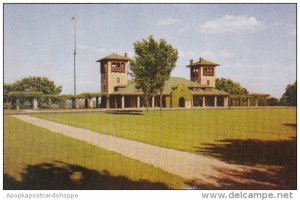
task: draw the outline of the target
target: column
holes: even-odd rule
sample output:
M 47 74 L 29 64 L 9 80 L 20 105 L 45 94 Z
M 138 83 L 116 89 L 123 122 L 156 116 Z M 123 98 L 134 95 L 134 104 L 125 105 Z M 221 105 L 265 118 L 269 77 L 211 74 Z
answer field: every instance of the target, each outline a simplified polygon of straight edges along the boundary
M 224 107 L 228 107 L 228 97 L 224 97 L 224 104 L 223 102 Z
M 123 95 L 121 98 L 122 105 L 122 109 L 126 108 L 125 107 L 125 100 Z
M 52 107 L 52 101 L 50 97 L 48 100 L 48 109 L 51 109 Z
M 154 108 L 155 104 L 155 99 L 153 95 L 152 100 L 152 108 Z
M 89 108 L 93 108 L 93 99 L 91 97 L 89 100 L 88 98 L 89 104 Z
M 255 99 L 255 105 L 257 108 L 258 104 L 258 99 Z
M 140 96 L 138 96 L 137 99 L 137 108 L 140 108 Z
M 109 109 L 110 107 L 110 103 L 109 100 L 110 102 L 110 97 L 108 95 L 106 98 L 106 108 Z
M 214 107 L 217 107 L 217 96 L 215 96 L 214 99 Z
M 203 96 L 203 107 L 206 107 L 205 98 L 205 96 Z
M 250 104 L 250 100 L 248 96 L 247 101 L 247 105 L 249 108 Z
M 34 98 L 33 101 L 33 108 L 34 110 L 38 109 L 38 103 L 36 98 Z
M 76 99 L 75 102 L 75 108 L 78 109 L 79 109 L 79 99 Z
M 65 109 L 66 107 L 66 99 L 61 99 L 60 102 L 60 107 L 61 109 Z

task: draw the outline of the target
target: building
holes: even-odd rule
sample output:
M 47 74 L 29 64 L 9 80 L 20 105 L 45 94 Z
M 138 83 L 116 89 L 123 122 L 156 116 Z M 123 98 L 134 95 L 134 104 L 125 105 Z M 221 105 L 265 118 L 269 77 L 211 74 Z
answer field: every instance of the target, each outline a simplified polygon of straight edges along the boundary
M 228 93 L 215 89 L 215 73 L 216 67 L 220 65 L 202 58 L 201 58 L 196 62 L 190 59 L 190 64 L 187 66 L 190 70 L 190 80 L 179 77 L 172 77 L 166 81 L 163 91 L 163 96 L 162 107 L 171 108 L 181 107 L 185 108 L 200 107 L 228 107 Z M 101 92 L 105 95 L 101 97 L 101 107 L 112 108 L 135 108 L 146 107 L 146 103 L 142 91 L 137 89 L 135 83 L 127 78 L 129 59 L 125 52 L 124 56 L 114 53 L 96 61 L 100 63 L 101 85 Z M 150 103 L 150 107 L 160 107 L 159 93 L 157 96 L 153 96 Z

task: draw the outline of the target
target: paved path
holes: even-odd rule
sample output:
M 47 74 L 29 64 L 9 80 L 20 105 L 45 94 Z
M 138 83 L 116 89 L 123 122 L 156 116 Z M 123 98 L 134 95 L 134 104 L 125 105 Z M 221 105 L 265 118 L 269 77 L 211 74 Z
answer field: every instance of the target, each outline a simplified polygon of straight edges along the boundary
M 167 172 L 186 178 L 199 185 L 207 186 L 211 186 L 214 188 L 223 188 L 228 184 L 249 185 L 256 185 L 265 188 L 273 188 L 277 186 L 270 182 L 261 179 L 257 180 L 250 178 L 249 174 L 263 174 L 267 176 L 271 176 L 274 174 L 263 169 L 231 164 L 213 158 L 187 152 L 164 148 L 157 146 L 135 141 L 95 132 L 90 130 L 84 129 L 49 121 L 26 115 L 14 115 L 14 117 L 39 127 L 45 128 L 53 132 L 62 134 L 69 137 L 84 141 L 110 151 L 116 152 L 122 155 L 154 166 L 162 169 Z

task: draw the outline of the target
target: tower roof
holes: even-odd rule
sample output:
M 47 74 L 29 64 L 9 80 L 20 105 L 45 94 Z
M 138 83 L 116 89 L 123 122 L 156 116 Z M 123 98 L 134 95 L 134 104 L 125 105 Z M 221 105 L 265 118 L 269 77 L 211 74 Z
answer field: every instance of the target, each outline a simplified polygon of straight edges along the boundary
M 124 54 L 124 56 L 120 55 L 116 53 L 111 53 L 113 54 L 107 55 L 107 56 L 100 59 L 95 62 L 99 62 L 103 60 L 119 60 L 128 61 L 127 53 Z
M 220 65 L 211 61 L 206 60 L 202 58 L 200 58 L 198 62 L 193 62 L 192 58 L 190 61 L 190 64 L 187 66 L 185 67 L 200 66 L 218 66 Z

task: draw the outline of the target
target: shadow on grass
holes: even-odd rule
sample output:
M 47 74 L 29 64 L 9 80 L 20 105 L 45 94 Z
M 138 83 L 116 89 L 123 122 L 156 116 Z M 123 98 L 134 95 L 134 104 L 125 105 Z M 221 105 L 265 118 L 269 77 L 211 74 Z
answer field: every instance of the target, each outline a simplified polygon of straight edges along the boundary
M 122 111 L 107 111 L 104 113 L 108 114 L 123 115 L 144 115 L 142 111 L 138 110 L 126 110 Z
M 252 140 L 251 139 L 245 140 L 230 139 L 220 140 L 221 144 L 207 144 L 202 148 L 197 148 L 197 152 L 206 155 L 215 157 L 225 162 L 248 166 L 259 166 L 269 171 L 274 173 L 272 183 L 276 184 L 276 189 L 296 189 L 297 181 L 297 142 L 295 136 L 289 140 L 272 141 Z M 260 173 L 253 171 L 251 171 L 245 174 L 236 174 L 242 179 L 246 177 L 252 178 L 256 180 L 263 177 L 268 181 L 269 178 Z M 233 187 L 239 189 L 243 189 L 243 187 Z M 221 182 L 226 182 L 226 180 L 218 180 Z M 249 189 L 257 189 L 250 186 Z M 233 181 L 230 185 L 235 185 Z M 206 188 L 206 185 L 202 186 Z
M 51 163 L 43 163 L 36 165 L 28 165 L 24 172 L 22 174 L 22 182 L 17 181 L 13 178 L 6 174 L 4 174 L 4 189 L 9 190 L 19 190 L 17 189 L 26 190 L 31 190 L 35 189 L 40 190 L 44 189 L 47 190 L 63 190 L 100 189 L 105 189 L 109 190 L 114 189 L 135 189 L 139 190 L 141 189 L 145 190 L 152 189 L 170 189 L 165 184 L 156 182 L 151 182 L 144 180 L 134 181 L 127 178 L 123 176 L 113 176 L 106 171 L 99 173 L 98 171 L 85 168 L 81 166 L 69 164 L 61 162 L 55 162 Z
M 225 171 L 222 167 L 215 169 L 216 173 L 220 173 L 222 175 L 217 177 L 214 173 L 204 179 L 209 180 L 209 181 L 195 179 L 190 181 L 186 182 L 187 185 L 191 185 L 195 189 L 207 189 L 222 190 L 226 189 L 237 190 L 266 190 L 283 189 L 287 189 L 287 187 L 283 186 L 278 180 L 275 172 L 269 172 L 265 170 L 252 169 L 248 169 L 243 171 L 231 169 L 227 169 Z M 296 189 L 296 185 L 294 188 L 288 187 L 290 189 Z
M 287 126 L 292 128 L 297 129 L 297 124 L 293 123 L 283 123 L 284 126 Z

